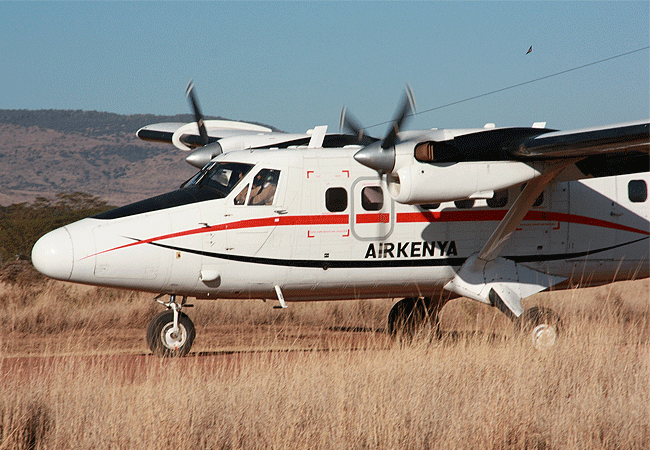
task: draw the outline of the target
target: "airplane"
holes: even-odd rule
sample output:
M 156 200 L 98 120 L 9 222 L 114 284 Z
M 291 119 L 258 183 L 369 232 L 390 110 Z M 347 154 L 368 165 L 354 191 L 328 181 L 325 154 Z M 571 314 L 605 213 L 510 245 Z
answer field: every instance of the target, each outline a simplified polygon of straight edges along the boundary
M 151 352 L 159 356 L 183 356 L 189 352 L 196 335 L 194 324 L 181 309 L 189 307 L 188 299 L 258 299 L 278 301 L 276 308 L 286 308 L 289 302 L 386 298 L 399 299 L 389 312 L 387 330 L 393 336 L 410 336 L 427 327 L 436 331 L 441 308 L 452 298 L 463 296 L 501 310 L 536 347 L 551 347 L 562 333 L 560 316 L 547 307 L 522 308 L 521 300 L 541 291 L 593 286 L 650 276 L 650 232 L 648 190 L 650 179 L 650 120 L 559 132 L 537 122 L 531 127 L 497 127 L 493 124 L 473 129 L 404 130 L 405 122 L 416 112 L 412 91 L 409 86 L 384 138 L 369 137 L 357 119 L 344 108 L 340 117 L 341 133 L 329 134 L 325 125 L 301 134 L 282 133 L 253 123 L 203 119 L 192 82 L 186 93 L 195 114 L 195 122 L 153 124 L 136 131 L 142 140 L 170 143 L 190 153 L 185 160 L 200 170 L 176 190 L 95 215 L 57 229 L 41 237 L 33 247 L 32 262 L 38 271 L 58 280 L 151 292 L 165 308 L 148 324 L 147 341 Z

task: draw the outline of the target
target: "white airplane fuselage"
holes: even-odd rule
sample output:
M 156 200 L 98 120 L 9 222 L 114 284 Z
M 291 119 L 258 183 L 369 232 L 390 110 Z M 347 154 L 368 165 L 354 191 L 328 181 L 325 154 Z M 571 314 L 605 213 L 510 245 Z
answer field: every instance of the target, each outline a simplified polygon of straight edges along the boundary
M 34 263 L 42 272 L 53 277 L 74 282 L 188 296 L 203 299 L 277 299 L 277 285 L 287 301 L 434 296 L 450 281 L 469 256 L 480 251 L 521 191 L 521 185 L 511 187 L 490 201 L 479 199 L 462 203 L 446 202 L 436 205 L 410 205 L 394 202 L 377 172 L 356 162 L 353 156 L 359 147 L 335 149 L 290 149 L 228 152 L 217 157 L 215 161 L 235 161 L 254 165 L 226 197 L 170 206 L 156 200 L 142 202 L 139 208 L 122 207 L 110 218 L 87 218 L 61 228 L 45 236 L 34 248 Z M 541 273 L 567 279 L 557 287 L 597 285 L 623 279 L 649 277 L 650 202 L 629 196 L 640 181 L 650 185 L 650 173 L 642 173 L 577 181 L 553 182 L 546 187 L 541 202 L 530 210 L 498 255 Z M 236 198 L 263 168 L 280 172 L 272 205 L 237 204 Z M 513 162 L 495 162 L 483 164 L 508 164 Z

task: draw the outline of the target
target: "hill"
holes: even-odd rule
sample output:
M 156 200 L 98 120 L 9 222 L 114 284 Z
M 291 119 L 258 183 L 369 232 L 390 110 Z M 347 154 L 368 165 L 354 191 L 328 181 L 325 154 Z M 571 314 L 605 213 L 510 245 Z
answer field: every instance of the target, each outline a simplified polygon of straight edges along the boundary
M 141 126 L 161 122 L 188 122 L 193 120 L 193 116 L 186 114 L 171 116 L 145 115 L 122 115 L 106 112 L 70 110 L 0 110 L 0 205 L 29 202 L 40 196 L 50 198 L 61 192 L 84 192 L 101 198 L 110 204 L 118 206 L 169 191 L 177 187 L 197 170 L 183 161 L 187 154 L 169 145 L 143 142 L 134 135 Z

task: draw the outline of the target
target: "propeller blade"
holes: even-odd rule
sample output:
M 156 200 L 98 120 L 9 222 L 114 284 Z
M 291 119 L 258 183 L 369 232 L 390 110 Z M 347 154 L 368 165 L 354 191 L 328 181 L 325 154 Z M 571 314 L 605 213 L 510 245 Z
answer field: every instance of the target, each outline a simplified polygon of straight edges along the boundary
M 405 93 L 402 99 L 401 106 L 397 115 L 396 115 L 386 136 L 382 142 L 381 147 L 384 149 L 394 146 L 397 140 L 397 136 L 406 119 L 414 114 L 416 107 L 414 98 L 411 86 L 407 84 Z
M 194 85 L 191 79 L 186 89 L 186 94 L 191 104 L 199 131 L 203 145 L 207 145 L 209 141 L 208 135 L 205 126 L 203 116 L 201 112 L 199 107 L 198 102 L 194 93 Z
M 360 122 L 350 113 L 348 112 L 346 107 L 344 105 L 341 110 L 339 121 L 339 126 L 341 131 L 348 131 L 357 136 L 359 144 L 363 141 L 364 134 L 364 129 Z
M 406 119 L 414 114 L 415 110 L 415 103 L 411 87 L 407 84 L 404 96 L 397 114 L 391 125 L 391 126 L 382 142 L 375 142 L 366 146 L 357 152 L 354 156 L 355 160 L 364 165 L 378 171 L 381 175 L 390 173 L 394 170 L 396 158 L 396 152 L 394 147 L 397 142 L 398 134 Z

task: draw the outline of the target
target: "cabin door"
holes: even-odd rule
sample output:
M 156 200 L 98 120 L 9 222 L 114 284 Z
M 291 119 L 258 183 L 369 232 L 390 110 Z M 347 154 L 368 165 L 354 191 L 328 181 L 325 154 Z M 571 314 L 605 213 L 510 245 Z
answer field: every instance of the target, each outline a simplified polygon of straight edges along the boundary
M 393 232 L 395 220 L 394 206 L 394 202 L 388 193 L 386 188 L 379 177 L 362 177 L 355 181 L 352 186 L 351 219 L 351 228 L 353 236 L 358 240 L 367 241 L 379 240 L 388 238 Z

